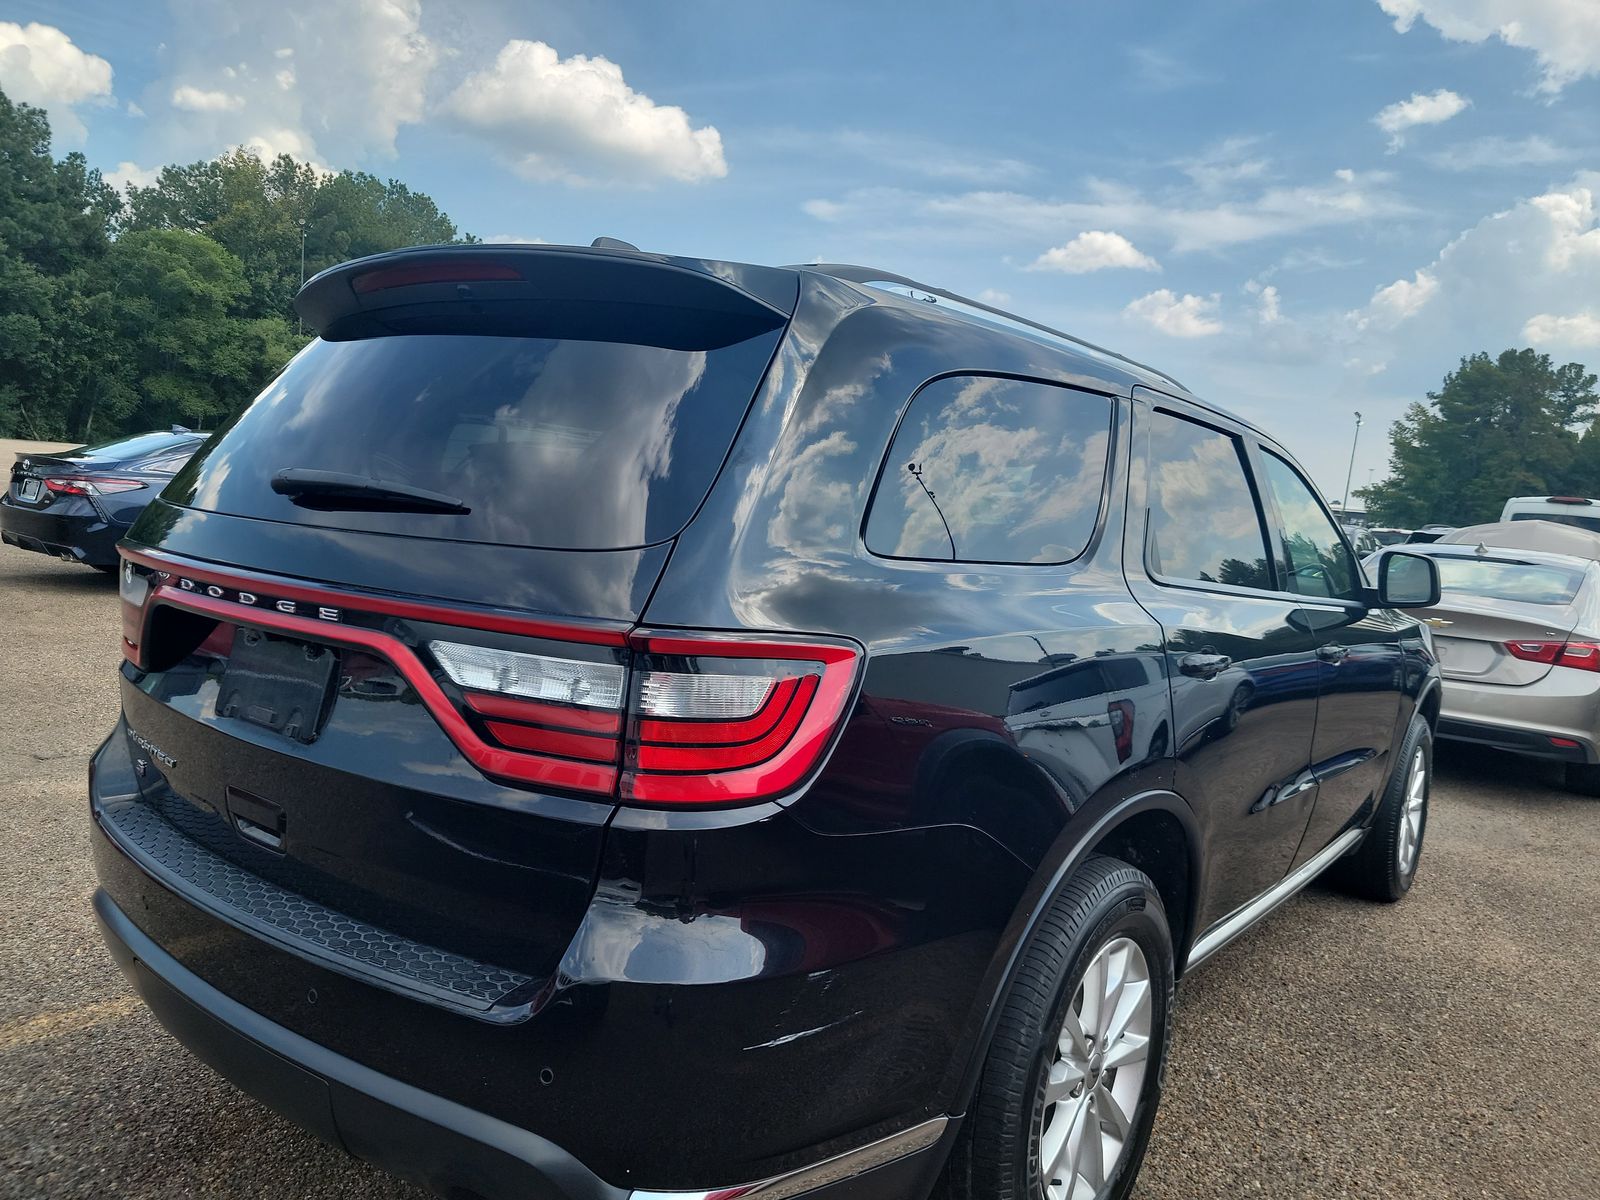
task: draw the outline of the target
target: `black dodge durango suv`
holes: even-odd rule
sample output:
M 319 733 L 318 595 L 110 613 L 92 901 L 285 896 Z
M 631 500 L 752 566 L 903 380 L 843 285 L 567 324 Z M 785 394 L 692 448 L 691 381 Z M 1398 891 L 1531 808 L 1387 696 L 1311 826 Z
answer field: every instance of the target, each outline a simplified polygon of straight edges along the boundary
M 785 1200 L 789 1197 L 1098 1200 L 1131 1190 L 1160 1097 L 1175 981 L 1323 872 L 1357 894 L 1394 902 L 1410 888 L 1423 843 L 1439 682 L 1427 628 L 1400 611 L 1438 600 L 1433 564 L 1393 552 L 1370 581 L 1302 470 L 1267 434 L 1194 398 L 1169 377 L 1040 326 L 878 270 L 828 266 L 780 269 L 658 256 L 609 244 L 593 248 L 441 247 L 342 264 L 307 283 L 296 307 L 320 336 L 186 466 L 122 542 L 122 718 L 90 768 L 97 914 L 112 953 L 158 1018 L 201 1059 L 316 1135 L 456 1200 Z

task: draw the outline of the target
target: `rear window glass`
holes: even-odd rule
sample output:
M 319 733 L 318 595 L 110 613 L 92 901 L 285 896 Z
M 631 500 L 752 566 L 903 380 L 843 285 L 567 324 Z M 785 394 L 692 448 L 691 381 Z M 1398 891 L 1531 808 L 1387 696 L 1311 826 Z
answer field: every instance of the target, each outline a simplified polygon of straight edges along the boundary
M 90 458 L 105 461 L 126 461 L 157 454 L 163 451 L 172 449 L 186 442 L 184 435 L 164 431 L 136 435 L 73 450 L 64 453 L 61 457 L 74 458 Z
M 1109 444 L 1111 405 L 1107 398 L 1055 385 L 985 376 L 962 376 L 936 380 L 917 393 L 895 435 L 867 518 L 865 541 L 874 553 L 894 558 L 995 563 L 1060 563 L 1083 552 L 1098 520 Z
M 1439 556 L 1435 558 L 1440 573 L 1441 587 L 1444 592 L 1494 599 L 1546 605 L 1564 605 L 1574 598 L 1584 578 L 1584 571 L 1551 565 L 1535 565 L 1495 560 L 1455 558 Z
M 775 330 L 705 349 L 672 349 L 623 341 L 427 333 L 311 343 L 168 491 L 166 499 L 200 509 L 283 522 L 511 545 L 582 549 L 619 549 L 657 543 L 678 534 L 711 488 L 782 332 Z M 354 511 L 298 503 L 271 490 L 273 475 L 290 468 L 347 474 L 448 495 L 471 509 L 465 513 Z
M 1513 514 L 1510 519 L 1514 521 L 1530 521 L 1539 520 L 1572 526 L 1600 533 L 1600 518 L 1566 513 L 1525 512 Z

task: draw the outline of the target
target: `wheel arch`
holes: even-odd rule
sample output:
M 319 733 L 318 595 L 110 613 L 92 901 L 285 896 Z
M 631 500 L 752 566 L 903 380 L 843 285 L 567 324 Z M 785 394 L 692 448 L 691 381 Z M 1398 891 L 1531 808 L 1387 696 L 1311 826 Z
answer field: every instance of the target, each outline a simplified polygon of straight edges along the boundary
M 1009 922 L 979 996 L 977 1014 L 970 1027 L 965 1050 L 942 1091 L 951 1114 L 964 1114 L 969 1106 L 1003 1005 L 1027 947 L 1054 896 L 1090 855 L 1105 854 L 1124 859 L 1150 875 L 1162 899 L 1173 933 L 1175 974 L 1180 975 L 1194 936 L 1193 921 L 1204 882 L 1202 840 L 1199 824 L 1186 801 L 1168 789 L 1150 789 L 1114 802 L 1089 821 L 1071 820 L 1040 865 Z M 1173 921 L 1174 907 L 1182 914 Z

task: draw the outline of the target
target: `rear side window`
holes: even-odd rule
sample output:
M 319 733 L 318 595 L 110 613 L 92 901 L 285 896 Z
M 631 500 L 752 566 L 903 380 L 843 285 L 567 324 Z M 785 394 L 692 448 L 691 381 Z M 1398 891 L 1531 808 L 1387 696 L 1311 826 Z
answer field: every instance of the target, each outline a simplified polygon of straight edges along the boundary
M 1286 589 L 1303 595 L 1336 598 L 1354 598 L 1361 590 L 1354 558 L 1312 490 L 1294 468 L 1269 450 L 1261 454 L 1267 485 L 1273 496 L 1281 525 L 1283 555 L 1280 570 Z
M 1217 430 L 1159 411 L 1152 416 L 1150 446 L 1148 568 L 1157 577 L 1270 590 L 1274 587 L 1264 531 L 1238 440 Z
M 316 341 L 309 345 L 170 489 L 166 498 L 195 508 L 261 519 L 385 533 L 563 549 L 622 549 L 657 543 L 675 536 L 694 514 L 723 463 L 773 352 L 782 329 L 722 341 L 712 321 L 698 346 L 677 327 L 672 348 L 629 340 L 638 326 L 620 306 L 610 324 L 587 313 L 581 337 L 411 333 L 343 341 Z M 288 467 L 342 473 L 443 493 L 467 505 L 467 513 L 323 510 L 272 492 L 271 478 Z
M 866 521 L 865 540 L 872 553 L 894 558 L 989 563 L 1060 563 L 1077 557 L 1086 548 L 1099 516 L 1109 447 L 1112 405 L 1106 397 L 1055 385 L 987 376 L 956 376 L 933 381 L 916 395 L 894 436 Z

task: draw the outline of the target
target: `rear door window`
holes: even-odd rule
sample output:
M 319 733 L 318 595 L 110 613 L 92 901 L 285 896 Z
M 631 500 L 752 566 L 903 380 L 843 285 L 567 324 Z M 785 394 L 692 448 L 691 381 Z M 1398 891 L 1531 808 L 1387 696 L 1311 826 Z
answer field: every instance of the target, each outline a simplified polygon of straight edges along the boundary
M 724 343 L 710 321 L 705 342 L 698 346 L 677 327 L 672 347 L 628 341 L 629 323 L 625 311 L 606 330 L 590 317 L 582 338 L 422 333 L 311 343 L 174 485 L 167 498 L 195 508 L 254 518 L 377 532 L 547 548 L 620 549 L 658 543 L 676 535 L 696 511 L 721 467 L 775 348 L 781 328 Z M 458 499 L 471 510 L 467 514 L 323 510 L 272 492 L 272 476 L 288 467 L 335 472 L 420 488 Z
M 892 441 L 866 521 L 865 541 L 872 553 L 894 558 L 985 563 L 1061 563 L 1077 557 L 1087 546 L 1100 512 L 1110 438 L 1112 403 L 1107 397 L 1040 382 L 971 375 L 938 379 L 917 393 Z
M 1264 530 L 1238 438 L 1165 412 L 1153 412 L 1150 441 L 1148 567 L 1154 577 L 1271 590 L 1273 581 Z

